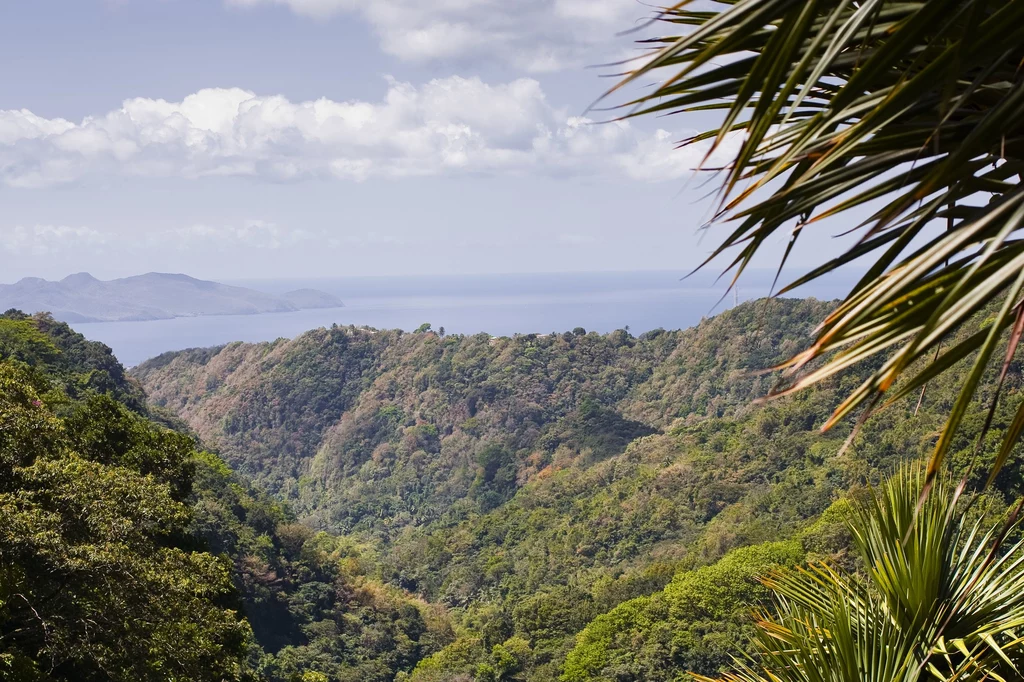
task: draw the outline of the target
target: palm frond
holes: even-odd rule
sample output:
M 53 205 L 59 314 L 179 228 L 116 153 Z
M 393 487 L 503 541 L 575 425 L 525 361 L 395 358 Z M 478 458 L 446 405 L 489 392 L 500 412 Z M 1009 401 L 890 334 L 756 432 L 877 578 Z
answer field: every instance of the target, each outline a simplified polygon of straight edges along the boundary
M 754 661 L 737 663 L 737 671 L 724 677 L 731 682 L 841 682 L 854 679 L 884 681 L 1021 679 L 1024 660 L 1024 547 L 1019 543 L 1007 547 L 1002 543 L 1017 521 L 997 525 L 981 517 L 969 523 L 957 488 L 943 475 L 933 480 L 934 491 L 921 501 L 927 473 L 920 467 L 906 467 L 856 510 L 848 520 L 856 548 L 865 568 L 865 574 L 844 574 L 822 563 L 764 578 L 775 595 L 775 607 L 760 615 Z
M 689 0 L 666 9 L 661 17 L 673 33 L 650 42 L 659 49 L 615 86 L 615 94 L 639 77 L 657 75 L 661 86 L 621 103 L 625 116 L 717 110 L 721 115 L 719 126 L 682 144 L 710 144 L 706 159 L 730 136 L 743 139 L 726 170 L 715 221 L 733 224 L 705 263 L 731 252 L 728 268 L 738 277 L 768 240 L 783 230 L 790 233 L 787 257 L 799 237 L 860 207 L 874 207 L 856 245 L 789 285 L 782 293 L 830 273 L 857 258 L 870 260 L 868 272 L 820 327 L 813 345 L 788 363 L 784 380 L 773 395 L 794 392 L 872 357 L 884 357 L 880 367 L 838 407 L 826 428 L 855 410 L 874 405 L 913 367 L 925 367 L 896 390 L 901 397 L 972 354 L 974 362 L 932 455 L 928 478 L 934 478 L 985 372 L 999 356 L 1024 299 L 1024 192 L 1019 183 L 1024 167 L 1024 0 L 718 0 L 716 10 L 696 11 Z M 1017 428 L 1010 430 L 995 467 L 1001 466 L 1024 426 L 1024 407 Z M 996 306 L 993 318 L 978 323 L 978 311 Z M 955 333 L 969 341 L 947 343 Z

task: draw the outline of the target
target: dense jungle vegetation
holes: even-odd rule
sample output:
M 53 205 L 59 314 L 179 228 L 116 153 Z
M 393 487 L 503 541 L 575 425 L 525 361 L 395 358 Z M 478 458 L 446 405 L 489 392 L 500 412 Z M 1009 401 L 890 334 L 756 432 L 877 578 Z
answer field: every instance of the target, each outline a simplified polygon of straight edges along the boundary
M 957 372 L 935 380 L 926 392 L 874 417 L 845 451 L 849 424 L 823 435 L 817 430 L 856 375 L 775 402 L 752 404 L 774 379 L 756 371 L 793 352 L 829 304 L 806 299 L 746 303 L 687 330 L 599 335 L 583 331 L 499 338 L 341 328 L 314 330 L 293 340 L 170 353 L 127 374 L 108 349 L 44 315 L 3 314 L 0 329 L 0 675 L 16 680 L 562 680 L 673 680 L 723 671 L 754 632 L 750 609 L 768 596 L 756 579 L 770 569 L 820 559 L 855 568 L 843 515 L 848 503 L 899 465 L 927 454 L 957 391 Z M 1014 457 L 985 497 L 988 508 L 1001 509 L 1021 495 L 1019 465 Z M 998 409 L 980 457 L 990 459 L 1012 415 Z M 978 445 L 967 434 L 956 445 L 955 464 L 963 470 Z M 1003 390 L 1020 392 L 1020 367 L 1012 363 Z M 986 417 L 983 393 L 966 419 L 977 427 Z
M 451 639 L 451 628 L 443 610 L 375 578 L 376 570 L 359 545 L 298 525 L 286 509 L 239 478 L 217 456 L 205 450 L 176 418 L 147 404 L 143 391 L 103 345 L 92 342 L 45 315 L 29 317 L 11 310 L 0 318 L 0 679 L 45 681 L 122 680 L 390 680 Z
M 713 250 L 737 276 L 782 235 L 789 246 L 818 225 L 836 226 L 859 237 L 847 252 L 822 258 L 794 287 L 858 261 L 868 272 L 841 303 L 777 299 L 743 304 L 687 330 L 599 334 L 581 330 L 502 338 L 336 327 L 268 343 L 185 350 L 153 358 L 129 375 L 108 350 L 48 317 L 9 312 L 0 317 L 0 678 L 20 681 L 195 680 L 490 682 L 673 682 L 736 672 L 729 680 L 1020 679 L 1024 573 L 1020 568 L 1022 374 L 1016 351 L 1024 332 L 1024 204 L 1022 151 L 1021 0 L 720 2 L 716 9 L 677 3 L 658 16 L 668 29 L 610 92 L 624 117 L 718 111 L 716 127 L 682 141 L 732 153 L 713 170 L 725 174 L 712 224 L 732 223 Z M 756 403 L 779 383 L 769 368 L 789 368 L 777 401 Z M 629 96 L 620 86 L 653 77 L 659 84 Z
M 293 340 L 177 352 L 155 358 L 133 372 L 157 407 L 179 416 L 238 473 L 294 511 L 299 527 L 322 531 L 319 542 L 347 548 L 326 552 L 334 560 L 360 563 L 359 578 L 394 590 L 433 618 L 433 631 L 398 667 L 413 680 L 673 680 L 724 670 L 754 629 L 750 609 L 767 595 L 754 579 L 768 569 L 825 557 L 836 566 L 850 561 L 843 511 L 848 499 L 884 479 L 902 461 L 919 459 L 932 448 L 966 370 L 960 367 L 869 421 L 846 449 L 851 423 L 819 433 L 830 412 L 871 367 L 830 380 L 788 398 L 754 405 L 775 379 L 758 371 L 793 356 L 832 303 L 781 299 L 744 304 L 687 330 L 600 334 L 577 331 L 499 338 L 345 328 L 316 329 Z M 953 448 L 954 467 L 963 470 L 978 451 L 973 477 L 982 480 L 1013 414 L 997 408 L 985 442 L 975 444 L 995 377 L 988 377 Z M 985 496 L 990 508 L 1002 508 L 1021 494 L 1019 465 L 1014 457 Z M 1002 391 L 1020 392 L 1020 367 L 1012 362 Z M 337 659 L 308 659 L 309 669 L 339 676 L 319 662 Z

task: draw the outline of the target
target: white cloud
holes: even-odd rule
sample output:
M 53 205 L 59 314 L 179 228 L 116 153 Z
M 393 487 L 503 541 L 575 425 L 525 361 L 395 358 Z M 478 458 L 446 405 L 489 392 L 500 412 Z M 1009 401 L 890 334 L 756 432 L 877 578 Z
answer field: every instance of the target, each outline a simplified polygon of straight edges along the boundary
M 201 223 L 153 234 L 148 241 L 152 246 L 172 246 L 181 250 L 190 250 L 197 247 L 206 248 L 246 248 L 266 250 L 273 250 L 296 245 L 315 239 L 318 235 L 300 228 L 286 228 L 271 222 L 256 220 L 249 220 L 236 225 L 227 225 L 213 226 Z
M 634 27 L 635 22 L 652 16 L 652 6 L 633 0 L 515 0 L 513 8 L 500 0 L 373 0 L 369 2 L 353 0 L 223 0 L 234 6 L 282 5 L 301 15 L 323 20 L 341 14 L 356 14 L 371 25 L 385 52 L 406 60 L 418 61 L 455 57 L 489 57 L 535 72 L 548 71 L 600 61 L 612 51 L 616 34 Z
M 391 80 L 385 97 L 379 102 L 317 100 L 294 103 L 281 96 L 260 96 L 242 89 L 204 89 L 177 102 L 140 98 L 125 101 L 121 108 L 74 123 L 61 119 L 45 119 L 25 110 L 0 110 L 0 182 L 15 187 L 48 186 L 95 175 L 199 178 L 220 175 L 247 176 L 272 181 L 292 181 L 315 177 L 360 181 L 370 178 L 460 174 L 501 173 L 614 176 L 649 181 L 682 178 L 700 159 L 699 149 L 673 150 L 678 134 L 639 131 L 627 123 L 595 124 L 550 106 L 538 81 L 526 78 L 492 85 L 475 78 L 448 77 L 417 86 Z
M 61 225 L 43 225 L 25 226 L 19 225 L 11 228 L 0 228 L 0 248 L 17 255 L 45 256 L 63 252 L 69 252 L 85 250 L 98 250 L 113 240 L 114 235 L 83 226 L 76 227 Z
M 409 240 L 391 235 L 371 231 L 364 234 L 352 234 L 341 237 L 328 237 L 326 241 L 327 245 L 333 249 L 340 249 L 351 246 L 387 246 L 392 247 L 409 245 Z
M 627 154 L 618 155 L 617 160 L 624 174 L 636 180 L 647 181 L 657 181 L 667 178 L 682 177 L 691 174 L 693 169 L 698 166 L 708 169 L 719 168 L 734 159 L 739 150 L 742 139 L 741 133 L 730 133 L 705 163 L 704 156 L 707 149 L 707 145 L 678 149 L 677 137 L 663 130 L 658 130 L 652 135 L 638 139 L 635 147 Z
M 241 249 L 274 250 L 296 246 L 315 241 L 326 242 L 327 234 L 299 228 L 284 227 L 271 222 L 259 220 L 248 220 L 236 224 L 214 225 L 199 223 L 182 227 L 145 233 L 118 234 L 85 226 L 41 225 L 0 228 L 0 249 L 13 254 L 39 256 L 79 253 L 83 251 L 100 252 L 113 247 L 128 252 L 151 249 L 190 251 L 200 249 L 237 251 Z

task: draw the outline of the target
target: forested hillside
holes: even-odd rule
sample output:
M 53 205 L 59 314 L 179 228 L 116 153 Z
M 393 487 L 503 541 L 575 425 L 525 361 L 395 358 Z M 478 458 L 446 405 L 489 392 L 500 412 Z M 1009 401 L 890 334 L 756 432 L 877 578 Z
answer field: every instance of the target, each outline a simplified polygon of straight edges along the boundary
M 750 605 L 762 597 L 751 579 L 771 565 L 791 565 L 811 555 L 844 561 L 845 544 L 839 512 L 820 514 L 929 448 L 963 376 L 957 372 L 931 383 L 919 407 L 916 393 L 870 420 L 849 448 L 843 449 L 851 424 L 820 434 L 827 415 L 869 367 L 783 400 L 755 405 L 777 378 L 761 372 L 801 349 L 830 304 L 811 300 L 778 300 L 747 303 L 687 330 L 599 335 L 580 329 L 564 333 L 497 338 L 343 328 L 314 330 L 293 340 L 169 353 L 140 366 L 135 373 L 155 403 L 181 417 L 237 470 L 293 507 L 304 525 L 342 535 L 375 555 L 374 577 L 447 612 L 454 627 L 449 644 L 418 663 L 411 677 L 418 680 L 674 680 L 691 671 L 713 674 L 729 661 L 751 626 Z M 986 417 L 983 391 L 954 450 L 955 465 L 962 469 L 977 451 L 972 436 Z M 998 480 L 993 505 L 1020 494 L 1019 465 L 1013 463 Z M 999 409 L 978 456 L 987 459 L 1012 416 Z M 1012 363 L 1004 390 L 1020 391 L 1020 367 Z
M 754 578 L 768 570 L 820 558 L 846 565 L 848 540 L 842 520 L 847 498 L 930 448 L 963 374 L 958 370 L 871 419 L 845 451 L 849 423 L 822 435 L 818 428 L 857 375 L 850 375 L 780 401 L 753 403 L 776 379 L 759 371 L 797 350 L 828 303 L 782 300 L 741 305 L 690 330 L 599 335 L 583 331 L 498 339 L 341 328 L 314 330 L 294 340 L 167 354 L 144 365 L 130 378 L 109 351 L 48 317 L 6 313 L 0 323 L 0 677 L 21 680 L 410 680 L 665 681 L 721 670 L 744 645 L 753 627 L 749 609 L 767 595 Z M 962 471 L 976 455 L 981 476 L 1012 416 L 999 407 L 986 442 L 973 441 L 986 415 L 987 388 L 967 416 L 968 427 L 954 449 L 954 466 Z M 986 502 L 998 508 L 1022 494 L 1019 460 L 1012 457 Z M 1022 374 L 1016 362 L 1010 364 L 1004 390 L 1019 394 Z
M 390 680 L 453 638 L 444 611 L 374 578 L 379 572 L 361 546 L 298 525 L 284 507 L 249 486 L 182 429 L 174 417 L 149 408 L 139 384 L 128 378 L 106 346 L 91 342 L 46 315 L 29 317 L 11 310 L 0 317 L 0 679 L 44 681 L 118 680 L 123 682 L 181 680 Z
M 687 423 L 751 410 L 750 401 L 765 394 L 773 379 L 751 372 L 780 362 L 800 347 L 829 305 L 811 300 L 770 302 L 743 306 L 686 331 L 652 331 L 635 338 L 623 330 L 603 336 L 580 329 L 568 333 L 497 338 L 341 328 L 313 330 L 293 340 L 168 353 L 134 370 L 155 403 L 185 418 L 206 443 L 215 445 L 236 469 L 297 504 L 302 513 L 334 531 L 371 530 L 380 535 L 400 527 L 487 511 L 505 501 L 523 484 L 578 463 L 585 466 L 622 452 L 629 442 L 662 429 L 681 417 Z

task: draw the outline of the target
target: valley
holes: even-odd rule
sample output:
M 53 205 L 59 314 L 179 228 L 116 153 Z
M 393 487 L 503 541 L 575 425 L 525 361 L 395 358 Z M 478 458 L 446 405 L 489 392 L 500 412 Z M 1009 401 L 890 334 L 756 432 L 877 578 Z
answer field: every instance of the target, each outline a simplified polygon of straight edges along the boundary
M 0 452 L 23 491 L 54 465 L 111 517 L 110 537 L 75 531 L 42 555 L 59 576 L 64 553 L 101 560 L 85 574 L 126 571 L 153 552 L 173 551 L 220 570 L 165 596 L 174 609 L 208 609 L 205 634 L 234 679 L 453 682 L 487 679 L 556 682 L 678 680 L 728 669 L 754 632 L 749 609 L 769 597 L 755 579 L 768 571 L 818 559 L 853 568 L 845 509 L 900 464 L 927 454 L 965 370 L 958 367 L 931 382 L 925 397 L 913 395 L 871 418 L 847 448 L 851 421 L 820 433 L 829 414 L 870 365 L 786 398 L 759 403 L 779 378 L 762 370 L 796 353 L 832 303 L 806 299 L 759 300 L 745 303 L 685 330 L 598 334 L 580 328 L 559 334 L 489 337 L 335 326 L 276 341 L 169 352 L 126 372 L 109 350 L 47 316 L 9 313 L 0 318 L 0 424 Z M 104 563 L 99 547 L 119 547 L 117 514 L 157 514 L 120 507 L 75 472 L 79 461 L 145 485 L 167 486 L 174 538 L 117 549 L 126 565 Z M 45 496 L 28 508 L 0 489 L 6 547 L 37 546 L 55 500 Z M 46 631 L 25 625 L 73 676 L 101 663 L 94 645 L 47 645 Z M 1013 457 L 983 497 L 989 510 L 1003 509 L 1022 493 L 1019 457 Z M 1013 416 L 998 408 L 972 480 L 983 477 Z M 965 435 L 953 445 L 952 467 L 962 473 L 975 457 L 975 442 Z M 64 593 L 24 572 L 13 577 L 23 594 Z M 1020 393 L 1021 369 L 1012 364 L 1002 390 Z M 97 619 L 121 602 L 107 595 L 94 605 Z M 980 400 L 967 413 L 972 426 L 987 418 Z M 34 666 L 15 649 L 0 664 Z M 53 621 L 70 644 L 84 634 Z M 20 623 L 22 608 L 8 602 L 7 622 Z M 63 580 L 80 592 L 85 586 L 73 572 Z M 165 588 L 126 581 L 136 591 Z M 19 428 L 41 418 L 52 427 Z M 164 635 L 140 630 L 145 642 Z
M 712 674 L 730 662 L 734 640 L 748 630 L 749 579 L 771 563 L 792 564 L 812 555 L 841 561 L 845 551 L 841 514 L 828 511 L 899 464 L 928 452 L 957 381 L 956 374 L 933 383 L 921 410 L 909 399 L 873 418 L 845 451 L 849 423 L 821 435 L 820 426 L 861 374 L 851 373 L 789 398 L 756 405 L 778 379 L 761 371 L 795 354 L 833 304 L 811 300 L 752 301 L 682 331 L 588 333 L 582 329 L 552 335 L 462 336 L 339 327 L 314 330 L 290 340 L 169 353 L 144 363 L 133 371 L 153 403 L 178 416 L 238 472 L 291 507 L 303 525 L 360 546 L 376 578 L 443 611 L 452 629 L 444 646 L 408 672 L 417 680 L 486 679 L 486 669 L 505 669 L 496 679 L 551 680 L 673 680 L 685 670 Z M 714 601 L 693 612 L 687 593 L 722 570 L 735 582 Z M 1018 495 L 1019 477 L 1007 471 L 995 498 Z M 957 459 L 964 463 L 973 444 L 964 441 Z M 1010 416 L 998 415 L 993 434 L 1005 428 Z M 1016 391 L 1021 379 L 1016 368 L 1009 382 Z
M 7 70 L 0 119 L 0 264 L 0 682 L 986 682 L 1024 679 L 1024 163 L 1024 71 L 1024 0 L 683 1 L 665 7 L 621 0 L 440 1 L 246 0 L 139 2 L 0 2 Z

